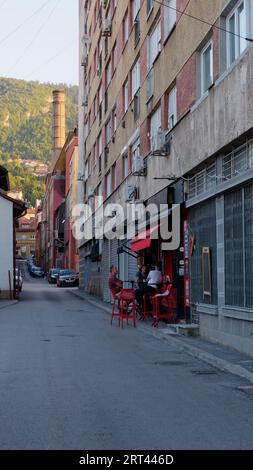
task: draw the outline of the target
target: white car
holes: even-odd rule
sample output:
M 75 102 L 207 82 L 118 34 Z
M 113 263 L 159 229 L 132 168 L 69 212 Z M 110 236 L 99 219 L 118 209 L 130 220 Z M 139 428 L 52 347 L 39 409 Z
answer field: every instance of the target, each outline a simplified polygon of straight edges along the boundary
M 21 273 L 17 267 L 15 271 L 15 276 L 16 284 L 20 292 L 22 291 L 23 279 Z

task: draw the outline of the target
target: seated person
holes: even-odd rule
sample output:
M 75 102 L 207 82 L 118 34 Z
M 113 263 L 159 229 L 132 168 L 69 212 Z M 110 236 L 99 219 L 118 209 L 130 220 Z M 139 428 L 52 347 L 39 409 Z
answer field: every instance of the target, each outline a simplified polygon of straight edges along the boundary
M 154 295 L 157 291 L 157 290 L 162 283 L 162 274 L 160 270 L 160 266 L 158 262 L 155 267 L 155 270 L 149 272 L 148 277 L 147 275 L 146 283 L 143 283 L 142 287 L 141 287 L 135 291 L 135 294 L 136 300 L 140 307 L 143 307 L 144 303 L 144 295 L 146 294 L 150 294 L 154 293 Z
M 113 264 L 110 268 L 110 273 L 108 281 L 108 284 L 110 291 L 117 295 L 118 294 L 119 294 L 123 287 L 123 283 L 122 281 L 118 279 L 117 274 L 118 274 L 118 270 L 116 266 L 114 265 Z
M 161 286 L 162 282 L 162 274 L 160 269 L 160 265 L 158 262 L 155 267 L 155 270 L 150 271 L 147 278 L 147 284 L 150 288 L 151 287 L 156 290 L 157 289 Z
M 110 268 L 110 273 L 108 281 L 108 284 L 109 288 L 113 295 L 115 295 L 118 297 L 123 288 L 123 283 L 122 281 L 118 279 L 117 274 L 118 274 L 118 270 L 116 266 L 114 265 L 113 264 Z M 121 301 L 120 304 L 122 309 L 124 313 L 126 313 L 128 308 L 128 305 L 126 301 Z
M 146 265 L 142 265 L 136 275 L 136 284 L 138 289 L 142 288 L 145 283 L 146 283 L 147 277 L 147 267 Z

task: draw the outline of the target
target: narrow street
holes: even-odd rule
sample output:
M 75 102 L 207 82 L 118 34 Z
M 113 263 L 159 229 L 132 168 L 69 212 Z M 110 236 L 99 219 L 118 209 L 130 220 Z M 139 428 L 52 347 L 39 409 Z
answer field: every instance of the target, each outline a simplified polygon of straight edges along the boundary
M 253 444 L 252 427 L 253 399 L 243 394 L 237 387 L 248 383 L 243 379 L 218 371 L 171 347 L 166 343 L 131 327 L 120 330 L 116 324 L 110 328 L 108 315 L 76 297 L 69 290 L 47 285 L 46 280 L 34 280 L 25 272 L 24 292 L 18 305 L 0 310 L 0 449 L 183 449 L 251 449 Z M 212 374 L 198 375 L 199 371 L 208 369 Z

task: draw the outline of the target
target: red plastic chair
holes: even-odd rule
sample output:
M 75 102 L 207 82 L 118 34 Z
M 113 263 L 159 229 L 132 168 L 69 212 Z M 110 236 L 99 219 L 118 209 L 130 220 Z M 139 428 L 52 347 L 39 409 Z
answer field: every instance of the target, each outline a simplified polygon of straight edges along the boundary
M 134 289 L 123 289 L 120 293 L 119 300 L 120 322 L 122 329 L 124 324 L 124 320 L 125 320 L 129 321 L 127 320 L 132 320 L 133 325 L 136 329 L 136 312 L 135 293 Z
M 143 297 L 143 306 L 144 304 L 142 319 L 145 321 L 148 316 L 152 316 L 153 314 L 153 299 L 156 294 L 155 293 L 151 293 L 147 294 L 146 292 Z
M 152 323 L 154 327 L 158 327 L 159 321 L 162 319 L 169 319 L 172 323 L 176 323 L 177 317 L 177 306 L 176 289 L 173 288 L 171 283 L 167 288 L 165 288 L 164 292 L 157 294 L 153 297 L 153 323 Z
M 120 327 L 120 299 L 119 294 L 116 294 L 116 292 L 112 290 L 111 289 L 111 293 L 113 298 L 112 310 L 111 317 L 111 324 L 112 326 L 113 319 L 114 317 L 118 317 L 118 323 Z

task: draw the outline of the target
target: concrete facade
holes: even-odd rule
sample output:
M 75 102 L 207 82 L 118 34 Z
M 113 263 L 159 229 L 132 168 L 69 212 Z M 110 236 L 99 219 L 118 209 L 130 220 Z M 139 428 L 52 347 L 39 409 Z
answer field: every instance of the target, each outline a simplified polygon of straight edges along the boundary
M 11 276 L 11 281 L 12 283 L 13 267 L 13 204 L 9 201 L 0 196 L 0 206 L 1 220 L 4 221 L 4 227 L 1 228 L 0 233 L 0 260 L 1 258 L 0 267 L 0 298 L 10 298 L 10 292 L 9 277 L 8 273 L 10 272 Z
M 158 178 L 169 176 L 183 182 L 185 201 L 190 222 L 202 210 L 204 201 L 214 201 L 213 240 L 209 240 L 211 234 L 192 232 L 198 254 L 198 263 L 193 251 L 192 267 L 196 263 L 196 273 L 192 272 L 192 308 L 199 318 L 201 334 L 223 342 L 253 355 L 252 327 L 253 315 L 248 280 L 245 288 L 246 292 L 244 302 L 228 299 L 228 270 L 227 266 L 228 246 L 227 233 L 233 230 L 227 214 L 229 198 L 227 194 L 238 190 L 242 192 L 242 201 L 248 193 L 247 207 L 242 202 L 245 212 L 250 206 L 249 186 L 253 179 L 251 141 L 253 134 L 252 43 L 245 40 L 242 33 L 230 34 L 231 18 L 237 21 L 239 12 L 243 13 L 244 34 L 253 38 L 253 1 L 217 0 L 208 3 L 201 0 L 168 2 L 163 5 L 145 0 L 120 2 L 109 1 L 102 3 L 92 0 L 80 2 L 80 41 L 82 48 L 80 67 L 80 105 L 79 130 L 84 139 L 80 141 L 81 152 L 79 158 L 84 168 L 84 201 L 93 203 L 94 195 L 103 195 L 105 202 L 117 202 L 126 205 L 126 185 L 135 185 L 138 189 L 138 200 L 147 201 L 173 183 Z M 214 242 L 213 255 L 217 263 L 212 274 L 212 295 L 202 303 L 200 294 L 194 301 L 195 282 L 201 283 L 201 250 Z M 90 274 L 94 271 L 91 292 L 102 291 L 101 282 L 107 273 L 103 272 L 103 256 L 107 258 L 101 246 L 99 253 L 102 258 L 99 266 L 90 263 L 89 244 L 84 242 L 81 251 L 81 282 L 87 275 L 85 265 Z M 155 131 L 164 131 L 169 146 L 164 156 L 152 152 L 152 133 L 155 127 Z M 146 176 L 132 175 L 135 144 L 146 166 Z M 253 279 L 253 264 L 249 248 L 247 252 L 240 252 L 247 275 Z M 226 173 L 239 159 L 240 152 L 246 155 L 230 173 Z M 104 19 L 111 20 L 111 28 L 105 32 Z M 139 72 L 136 85 L 135 65 L 138 61 Z M 173 109 L 172 90 L 177 90 Z M 244 237 L 249 245 L 249 228 Z M 197 194 L 190 194 L 194 183 Z M 251 227 L 248 214 L 247 226 Z
M 65 210 L 65 227 L 64 236 L 65 252 L 64 267 L 67 269 L 72 269 L 77 272 L 79 272 L 79 257 L 77 249 L 77 244 L 72 231 L 73 211 L 74 207 L 78 204 L 78 137 L 74 136 L 66 151 L 66 170 L 65 193 L 65 199 L 66 203 Z

